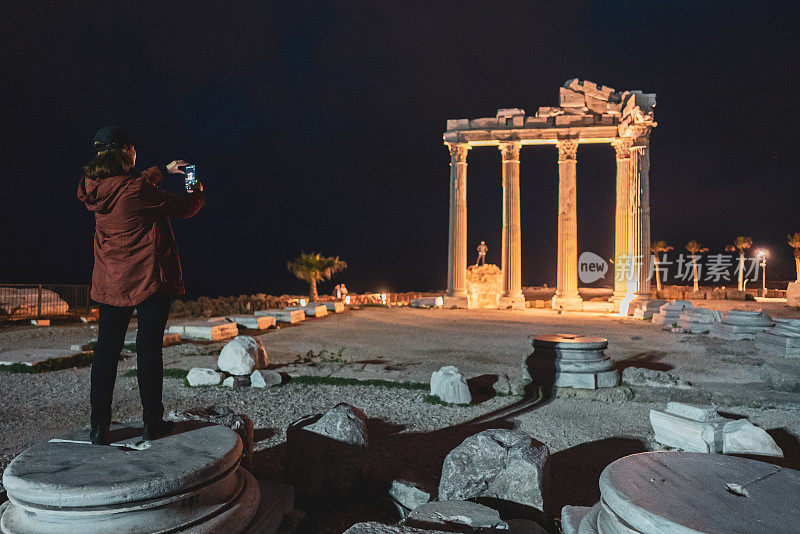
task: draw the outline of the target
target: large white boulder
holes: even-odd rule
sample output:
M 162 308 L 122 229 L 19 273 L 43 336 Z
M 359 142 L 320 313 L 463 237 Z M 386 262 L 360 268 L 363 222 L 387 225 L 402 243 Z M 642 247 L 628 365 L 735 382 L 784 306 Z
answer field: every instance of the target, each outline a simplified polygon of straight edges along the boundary
M 754 425 L 749 421 L 745 419 L 741 419 L 728 422 L 724 427 L 722 435 L 723 439 L 723 453 L 728 454 L 748 454 L 779 457 L 784 457 L 783 452 L 773 439 L 765 430 Z
M 489 429 L 469 437 L 447 455 L 443 464 L 438 496 L 440 500 L 465 500 L 483 497 L 516 503 L 541 512 L 545 512 L 546 489 L 549 477 L 549 450 L 547 446 L 535 440 L 525 432 L 505 429 Z
M 430 381 L 430 394 L 439 397 L 443 402 L 453 404 L 470 404 L 472 399 L 465 377 L 455 366 L 444 366 L 437 371 L 432 373 Z
M 222 371 L 231 375 L 242 376 L 251 374 L 256 369 L 261 369 L 266 368 L 268 361 L 267 353 L 259 340 L 251 336 L 246 336 L 242 335 L 235 338 L 223 347 L 217 362 L 218 366 Z
M 190 386 L 214 386 L 219 385 L 225 376 L 221 373 L 212 369 L 204 368 L 192 368 L 188 373 L 186 379 Z

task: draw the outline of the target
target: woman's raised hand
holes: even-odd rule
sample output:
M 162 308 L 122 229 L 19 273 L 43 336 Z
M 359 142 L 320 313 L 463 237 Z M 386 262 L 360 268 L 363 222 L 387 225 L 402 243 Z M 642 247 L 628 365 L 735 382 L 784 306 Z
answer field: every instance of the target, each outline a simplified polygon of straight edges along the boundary
M 184 167 L 188 165 L 188 163 L 182 160 L 175 160 L 168 164 L 167 164 L 166 168 L 169 173 L 178 173 L 185 174 L 185 172 L 178 167 Z

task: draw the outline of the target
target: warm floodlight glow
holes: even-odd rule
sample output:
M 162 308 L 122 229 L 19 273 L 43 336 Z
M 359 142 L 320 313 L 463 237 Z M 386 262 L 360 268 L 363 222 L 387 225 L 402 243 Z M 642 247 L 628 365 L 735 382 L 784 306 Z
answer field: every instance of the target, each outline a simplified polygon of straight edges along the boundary
M 300 305 L 302 306 L 306 306 L 307 301 L 306 300 L 301 298 L 300 301 Z
M 386 305 L 387 301 L 387 294 L 385 293 L 381 293 L 381 298 L 383 306 L 384 305 Z
M 443 297 L 440 296 L 435 298 L 435 305 L 438 307 L 442 307 L 444 303 Z
M 351 301 L 351 298 L 348 294 L 344 299 L 345 304 L 349 305 Z

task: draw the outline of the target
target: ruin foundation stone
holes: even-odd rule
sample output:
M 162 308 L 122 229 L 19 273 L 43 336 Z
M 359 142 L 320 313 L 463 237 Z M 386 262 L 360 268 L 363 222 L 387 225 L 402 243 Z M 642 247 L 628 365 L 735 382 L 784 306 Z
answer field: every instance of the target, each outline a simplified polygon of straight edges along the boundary
M 713 325 L 723 320 L 721 312 L 701 307 L 691 307 L 682 312 L 678 321 L 677 327 L 684 332 L 689 333 L 708 333 Z
M 790 358 L 800 358 L 800 319 L 775 319 L 776 323 L 773 327 L 769 328 L 764 332 L 757 335 L 756 340 L 756 346 L 758 349 L 780 354 Z
M 693 307 L 692 303 L 684 300 L 675 300 L 662 305 L 659 309 L 658 313 L 654 313 L 651 323 L 659 325 L 666 329 L 671 329 L 673 325 L 677 324 L 681 313 L 688 308 Z
M 674 402 L 667 402 L 666 411 L 650 410 L 650 421 L 655 434 L 655 440 L 663 445 L 689 451 L 708 453 L 722 452 L 722 433 L 724 425 L 731 420 L 719 415 L 714 406 L 705 406 Z
M 652 452 L 627 456 L 613 462 L 603 470 L 599 482 L 601 501 L 588 511 L 583 507 L 565 507 L 562 511 L 562 527 L 565 534 L 626 534 L 687 532 L 751 532 L 787 533 L 787 526 L 800 524 L 800 507 L 786 504 L 800 502 L 800 472 L 749 459 L 720 455 L 685 452 Z
M 485 264 L 480 266 L 474 265 L 468 268 L 466 274 L 466 281 L 468 304 L 468 308 L 473 309 L 487 308 L 494 309 L 498 308 L 499 299 L 503 291 L 503 275 L 502 271 L 498 266 L 490 264 Z
M 606 338 L 567 334 L 555 334 L 557 335 L 529 336 L 534 350 L 523 362 L 523 377 L 525 381 L 544 385 L 585 389 L 594 389 L 617 386 L 619 382 L 619 372 L 614 367 L 614 361 L 605 355 L 604 351 L 608 345 Z

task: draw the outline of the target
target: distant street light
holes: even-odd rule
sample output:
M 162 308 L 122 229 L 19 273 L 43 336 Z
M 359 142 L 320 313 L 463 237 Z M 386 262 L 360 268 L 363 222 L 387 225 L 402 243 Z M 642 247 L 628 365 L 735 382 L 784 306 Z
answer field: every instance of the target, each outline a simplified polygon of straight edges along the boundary
M 762 297 L 766 297 L 766 256 L 768 255 L 767 251 L 762 249 L 757 252 L 757 254 L 761 259 L 760 265 L 762 269 Z

